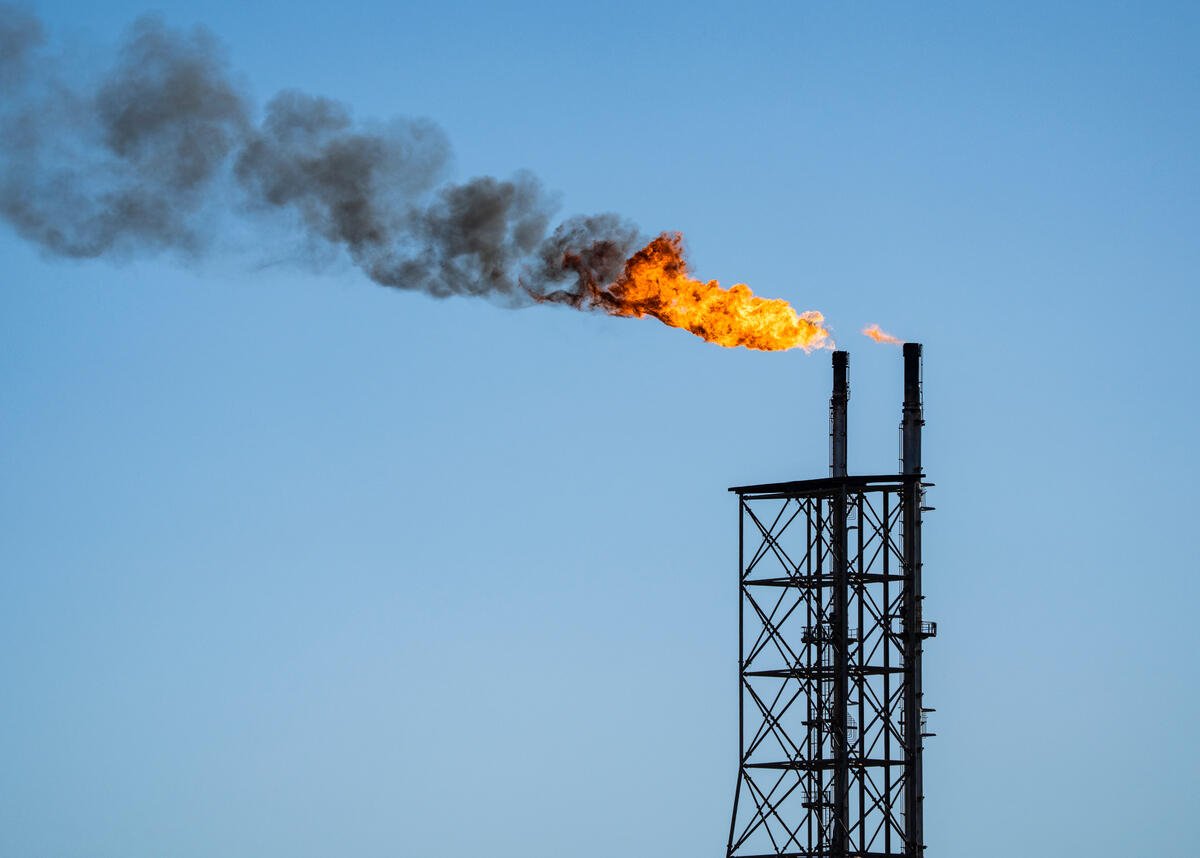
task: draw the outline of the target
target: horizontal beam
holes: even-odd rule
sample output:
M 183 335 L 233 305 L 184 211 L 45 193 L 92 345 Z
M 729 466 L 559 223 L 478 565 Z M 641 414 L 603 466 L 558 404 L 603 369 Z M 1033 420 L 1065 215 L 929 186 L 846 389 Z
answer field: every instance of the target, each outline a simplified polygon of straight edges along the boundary
M 815 666 L 785 669 L 779 669 L 755 671 L 744 671 L 742 675 L 746 677 L 786 678 L 829 678 L 834 676 L 836 669 L 832 666 Z M 849 665 L 848 668 L 851 676 L 874 676 L 903 674 L 905 670 L 903 666 L 889 667 L 870 665 Z
M 809 771 L 831 769 L 836 765 L 837 761 L 833 758 L 807 759 L 773 762 L 751 763 L 743 763 L 743 769 L 767 769 L 781 771 L 787 770 L 794 771 Z M 890 759 L 870 758 L 872 759 L 850 759 L 849 764 L 849 769 L 882 768 L 903 766 L 905 762 L 904 758 Z
M 871 488 L 899 488 L 910 482 L 921 480 L 921 475 L 917 474 L 879 475 L 833 477 L 730 487 L 728 491 L 743 495 L 758 495 L 766 493 L 779 496 L 791 496 L 811 494 L 822 496 L 842 488 L 849 490 Z
M 752 579 L 746 579 L 742 583 L 747 586 L 786 587 L 793 587 L 805 589 L 810 589 L 815 586 L 830 587 L 834 582 L 833 576 L 795 576 Z M 878 574 L 856 575 L 851 573 L 849 577 L 850 583 L 881 583 L 885 582 L 902 583 L 910 579 L 909 575 L 886 575 Z

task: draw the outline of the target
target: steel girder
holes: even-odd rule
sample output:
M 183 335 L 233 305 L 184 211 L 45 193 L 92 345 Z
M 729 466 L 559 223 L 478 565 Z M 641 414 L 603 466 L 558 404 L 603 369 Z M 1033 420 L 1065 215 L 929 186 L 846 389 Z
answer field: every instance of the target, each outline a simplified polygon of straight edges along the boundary
M 726 858 L 781 856 L 792 858 L 921 857 L 921 757 L 924 733 L 920 667 L 923 642 L 934 629 L 922 620 L 920 586 L 920 531 L 924 487 L 919 474 L 873 477 L 843 477 L 738 488 L 740 557 L 739 768 Z

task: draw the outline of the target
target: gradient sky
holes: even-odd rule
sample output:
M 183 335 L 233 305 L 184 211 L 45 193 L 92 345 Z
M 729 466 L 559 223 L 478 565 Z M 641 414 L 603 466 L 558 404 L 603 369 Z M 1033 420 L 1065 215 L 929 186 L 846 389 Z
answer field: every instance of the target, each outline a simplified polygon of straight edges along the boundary
M 825 474 L 829 357 L 724 350 L 659 324 L 544 308 L 512 312 L 475 299 L 438 300 L 374 286 L 343 260 L 315 272 L 268 245 L 186 266 L 169 257 L 120 263 L 50 261 L 3 229 L 0 306 L 0 855 L 24 858 L 303 858 L 388 856 L 526 858 L 723 855 L 736 772 L 736 505 L 726 486 Z M 1196 520 L 1200 234 L 1200 13 L 1194 4 L 573 4 L 218 2 L 157 3 L 168 23 L 211 27 L 260 102 L 284 86 L 340 97 L 365 117 L 427 115 L 452 137 L 458 178 L 530 168 L 561 194 L 564 212 L 620 211 L 650 231 L 682 229 L 698 273 L 825 312 L 852 358 L 851 469 L 872 474 L 896 467 L 900 353 L 855 333 L 867 321 L 926 344 L 927 471 L 937 484 L 926 529 L 926 615 L 940 624 L 926 656 L 926 701 L 937 709 L 925 764 L 929 856 L 1192 856 L 1194 801 L 1200 786 Z M 56 41 L 100 61 L 144 5 L 115 0 L 37 4 Z

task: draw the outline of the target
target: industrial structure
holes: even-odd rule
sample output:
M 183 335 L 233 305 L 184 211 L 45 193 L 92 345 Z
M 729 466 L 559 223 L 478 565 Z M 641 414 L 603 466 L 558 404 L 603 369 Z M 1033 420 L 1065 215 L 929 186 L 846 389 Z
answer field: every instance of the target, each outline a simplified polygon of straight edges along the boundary
M 904 385 L 900 473 L 852 477 L 847 470 L 848 352 L 833 352 L 833 393 L 830 404 L 830 477 L 738 487 L 740 553 L 739 768 L 726 858 L 919 858 L 924 855 L 922 757 L 927 712 L 922 700 L 922 651 L 925 640 L 936 635 L 936 625 L 923 619 L 921 532 L 926 487 L 921 461 L 922 403 L 922 345 L 910 342 L 903 345 Z

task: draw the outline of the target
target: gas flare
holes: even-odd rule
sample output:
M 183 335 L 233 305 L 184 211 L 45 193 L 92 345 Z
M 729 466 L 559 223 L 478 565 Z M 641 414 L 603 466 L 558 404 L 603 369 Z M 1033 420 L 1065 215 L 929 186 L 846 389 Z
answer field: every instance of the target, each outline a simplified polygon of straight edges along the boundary
M 535 296 L 535 300 L 599 309 L 612 315 L 639 318 L 651 316 L 670 326 L 682 328 L 710 342 L 726 347 L 741 347 L 765 351 L 829 349 L 835 347 L 820 311 L 797 312 L 786 300 L 756 297 L 747 285 L 739 283 L 725 290 L 714 280 L 707 282 L 690 277 L 680 233 L 662 233 L 626 260 L 619 276 L 611 283 L 602 286 L 587 274 L 589 267 L 577 253 L 564 253 L 561 267 L 579 273 L 579 288 Z
M 902 345 L 904 341 L 883 331 L 878 324 L 870 324 L 862 330 L 862 333 L 875 341 L 879 343 Z
M 449 182 L 450 144 L 444 133 L 426 120 L 397 118 L 384 124 L 358 124 L 347 105 L 287 89 L 257 110 L 215 39 L 204 30 L 176 31 L 154 17 L 137 20 L 106 73 L 76 82 L 59 78 L 60 64 L 44 52 L 41 23 L 33 15 L 0 0 L 0 220 L 49 253 L 77 259 L 171 252 L 188 261 L 221 244 L 213 230 L 234 223 L 221 212 L 237 211 L 240 225 L 271 219 L 296 233 L 271 231 L 269 237 L 296 235 L 295 247 L 340 250 L 377 284 L 437 296 L 481 296 L 512 307 L 555 302 L 629 318 L 651 316 L 721 346 L 771 351 L 834 347 L 820 312 L 797 312 L 785 300 L 757 297 L 742 283 L 726 288 L 690 277 L 679 233 L 664 233 L 648 243 L 634 224 L 614 214 L 569 217 L 555 224 L 555 200 L 530 173 Z

